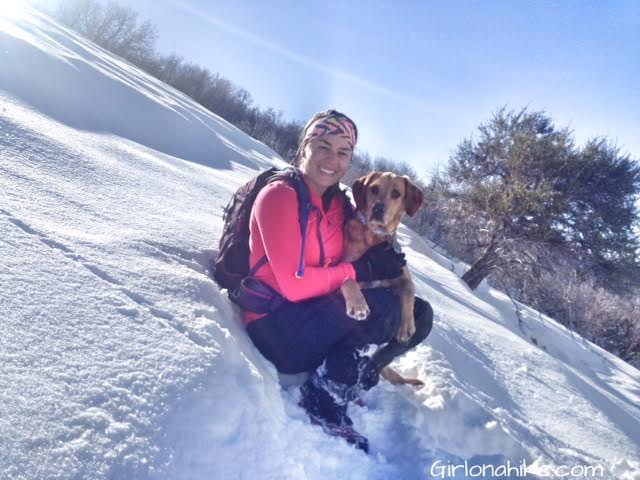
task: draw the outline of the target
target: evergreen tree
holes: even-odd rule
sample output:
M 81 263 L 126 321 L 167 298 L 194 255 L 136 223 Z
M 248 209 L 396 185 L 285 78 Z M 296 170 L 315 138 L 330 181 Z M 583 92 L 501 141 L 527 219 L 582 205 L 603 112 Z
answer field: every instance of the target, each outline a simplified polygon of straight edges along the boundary
M 446 173 L 452 212 L 460 229 L 476 232 L 476 246 L 484 251 L 462 278 L 474 290 L 492 270 L 514 262 L 537 261 L 530 254 L 533 245 L 544 244 L 565 245 L 581 256 L 588 265 L 609 278 L 624 270 L 635 271 L 640 263 L 638 239 L 634 236 L 634 227 L 638 226 L 639 214 L 635 202 L 640 192 L 640 167 L 627 156 L 621 156 L 618 150 L 603 140 L 592 140 L 582 149 L 575 148 L 571 134 L 567 129 L 557 129 L 545 112 L 507 111 L 503 108 L 494 115 L 489 122 L 480 126 L 478 140 L 468 139 L 462 142 L 450 160 Z

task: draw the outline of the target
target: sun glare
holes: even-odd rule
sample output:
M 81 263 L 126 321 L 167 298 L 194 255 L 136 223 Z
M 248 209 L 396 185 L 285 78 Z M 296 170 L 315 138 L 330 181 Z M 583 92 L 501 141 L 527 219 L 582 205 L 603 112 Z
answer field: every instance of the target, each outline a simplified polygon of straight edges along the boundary
M 0 3 L 0 16 L 7 18 L 20 18 L 26 14 L 27 6 L 27 2 L 24 0 L 6 0 L 1 2 Z

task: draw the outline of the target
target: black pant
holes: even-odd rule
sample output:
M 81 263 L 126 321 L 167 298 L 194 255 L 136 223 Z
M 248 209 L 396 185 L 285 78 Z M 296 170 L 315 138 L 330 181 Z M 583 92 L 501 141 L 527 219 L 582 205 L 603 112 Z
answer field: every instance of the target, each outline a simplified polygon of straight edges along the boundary
M 360 349 L 370 344 L 383 345 L 371 359 L 378 371 L 390 363 L 393 359 L 419 344 L 429 333 L 432 327 L 433 312 L 429 303 L 416 297 L 414 312 L 416 331 L 407 344 L 401 344 L 394 339 L 400 324 L 400 299 L 389 288 L 363 290 L 371 312 L 365 321 L 356 321 L 346 315 L 345 301 L 341 295 L 334 294 L 295 303 L 287 302 L 276 311 L 247 325 L 248 334 L 261 353 L 276 366 L 280 372 L 289 374 L 313 371 L 326 360 L 326 376 L 336 382 L 347 385 L 354 385 L 358 379 L 358 364 L 361 358 Z

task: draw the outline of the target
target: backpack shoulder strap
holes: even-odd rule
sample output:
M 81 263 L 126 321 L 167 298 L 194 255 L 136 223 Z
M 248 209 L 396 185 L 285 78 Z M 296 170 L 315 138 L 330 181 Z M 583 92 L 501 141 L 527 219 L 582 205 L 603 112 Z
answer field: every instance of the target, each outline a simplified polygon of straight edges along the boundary
M 302 278 L 304 274 L 304 261 L 306 242 L 306 233 L 309 215 L 312 208 L 310 193 L 300 171 L 294 167 L 287 167 L 282 170 L 270 169 L 269 171 L 275 170 L 265 182 L 270 183 L 277 181 L 283 181 L 293 188 L 296 193 L 298 202 L 298 212 L 299 226 L 301 234 L 301 244 L 298 268 L 295 274 L 296 278 Z M 257 262 L 253 269 L 250 270 L 252 275 L 263 265 L 268 262 L 266 256 Z
M 347 190 L 338 188 L 338 190 L 342 203 L 344 218 L 345 223 L 355 215 L 355 210 L 352 203 L 350 198 L 347 194 Z
M 296 278 L 302 278 L 304 274 L 304 261 L 306 242 L 306 233 L 309 216 L 309 214 L 312 209 L 310 193 L 300 170 L 294 167 L 288 167 L 280 173 L 275 175 L 269 181 L 283 180 L 289 184 L 296 192 L 298 201 L 298 212 L 299 226 L 301 234 L 301 247 L 298 268 L 295 274 Z

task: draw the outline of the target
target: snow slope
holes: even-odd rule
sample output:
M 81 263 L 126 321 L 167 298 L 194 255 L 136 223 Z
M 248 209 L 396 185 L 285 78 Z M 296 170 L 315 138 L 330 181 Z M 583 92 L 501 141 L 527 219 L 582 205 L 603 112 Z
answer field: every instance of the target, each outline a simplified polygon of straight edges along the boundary
M 231 193 L 257 170 L 281 161 L 273 152 L 181 94 L 33 11 L 27 10 L 0 18 L 0 433 L 0 478 L 19 479 L 271 479 L 373 479 L 478 478 L 478 468 L 527 465 L 527 478 L 588 478 L 587 466 L 603 468 L 594 478 L 640 479 L 640 372 L 524 305 L 520 321 L 509 298 L 484 286 L 475 295 L 458 279 L 461 270 L 406 228 L 399 233 L 420 295 L 432 302 L 436 314 L 435 329 L 426 342 L 395 364 L 400 371 L 418 375 L 427 384 L 422 389 L 396 388 L 382 382 L 365 396 L 366 407 L 351 407 L 356 426 L 371 439 L 372 453 L 368 456 L 313 428 L 296 404 L 297 388 L 282 385 L 274 368 L 252 346 L 232 305 L 206 274 L 205 265 L 214 255 L 222 225 L 221 212 Z

